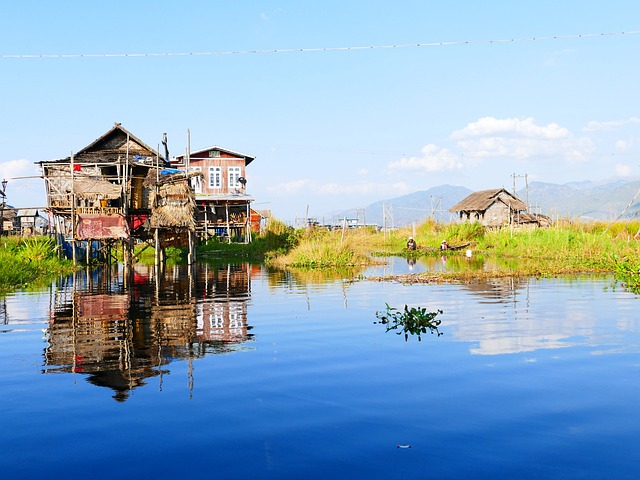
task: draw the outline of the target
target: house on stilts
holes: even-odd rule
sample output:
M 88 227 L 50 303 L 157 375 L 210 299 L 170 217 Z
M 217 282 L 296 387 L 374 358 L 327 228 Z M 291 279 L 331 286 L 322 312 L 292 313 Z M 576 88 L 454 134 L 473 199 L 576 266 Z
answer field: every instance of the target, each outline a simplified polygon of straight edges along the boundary
M 114 248 L 122 246 L 125 263 L 129 263 L 134 243 L 147 242 L 161 252 L 166 243 L 183 241 L 193 247 L 195 225 L 192 221 L 194 204 L 187 173 L 170 170 L 168 161 L 155 150 L 117 123 L 111 129 L 92 143 L 66 158 L 39 162 L 45 183 L 48 213 L 52 222 L 51 229 L 70 258 L 77 259 L 86 258 L 87 263 L 97 255 L 110 261 Z
M 189 172 L 196 202 L 196 223 L 197 235 L 204 240 L 215 236 L 224 241 L 250 243 L 252 233 L 260 230 L 261 214 L 251 208 L 252 197 L 247 193 L 246 167 L 256 158 L 251 156 L 217 146 L 213 146 L 177 156 L 171 160 L 171 167 Z

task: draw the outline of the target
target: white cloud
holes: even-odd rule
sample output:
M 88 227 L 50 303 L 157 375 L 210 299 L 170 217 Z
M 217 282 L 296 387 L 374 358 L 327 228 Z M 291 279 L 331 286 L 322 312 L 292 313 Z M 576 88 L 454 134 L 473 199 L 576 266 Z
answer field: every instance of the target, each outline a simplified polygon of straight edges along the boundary
M 398 160 L 391 162 L 388 166 L 389 170 L 406 171 L 417 171 L 434 172 L 461 169 L 463 166 L 460 156 L 455 154 L 448 149 L 439 147 L 433 144 L 428 144 L 422 148 L 420 156 L 414 156 Z
M 625 152 L 631 149 L 634 143 L 633 140 L 619 140 L 615 142 L 615 149 L 620 152 Z
M 491 157 L 507 157 L 523 160 L 538 157 L 566 158 L 570 161 L 584 161 L 593 151 L 592 141 L 586 137 L 576 138 L 569 130 L 554 123 L 539 125 L 530 117 L 522 119 L 514 118 L 499 119 L 494 117 L 484 117 L 460 130 L 453 132 L 450 138 L 456 141 L 459 150 L 465 155 L 482 158 Z
M 10 182 L 12 178 L 34 175 L 38 175 L 38 168 L 33 162 L 23 159 L 19 160 L 14 160 L 6 162 L 0 164 L 0 175 L 1 179 L 6 179 Z
M 356 173 L 360 176 L 364 176 L 368 175 L 369 172 L 368 169 L 364 168 L 359 168 Z
M 545 126 L 537 125 L 531 117 L 523 119 L 514 118 L 498 119 L 494 117 L 483 117 L 478 120 L 469 124 L 464 128 L 453 133 L 450 137 L 454 140 L 464 140 L 470 138 L 508 136 L 515 138 L 554 139 L 560 139 L 570 137 L 571 133 L 568 129 L 561 127 L 555 123 L 551 123 Z
M 629 117 L 629 118 L 620 120 L 616 120 L 603 122 L 597 121 L 589 121 L 586 127 L 583 128 L 583 130 L 588 132 L 603 131 L 609 131 L 627 125 L 631 125 L 640 124 L 640 118 L 636 117 Z
M 616 164 L 615 167 L 615 171 L 617 176 L 624 177 L 629 177 L 631 176 L 633 172 L 633 168 L 631 165 L 625 164 Z

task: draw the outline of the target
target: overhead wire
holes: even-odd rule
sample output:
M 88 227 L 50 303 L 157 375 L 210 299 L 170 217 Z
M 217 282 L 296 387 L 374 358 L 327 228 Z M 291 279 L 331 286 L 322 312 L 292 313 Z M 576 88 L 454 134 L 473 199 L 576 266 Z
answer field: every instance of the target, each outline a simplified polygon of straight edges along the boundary
M 169 57 L 202 56 L 245 55 L 255 54 L 294 53 L 339 51 L 350 51 L 380 49 L 392 49 L 451 46 L 510 43 L 515 42 L 578 39 L 609 36 L 634 35 L 640 34 L 640 30 L 611 32 L 564 35 L 554 35 L 497 39 L 452 41 L 446 41 L 422 43 L 413 43 L 382 45 L 298 48 L 276 49 L 233 50 L 223 51 L 179 52 L 151 53 L 79 53 L 57 54 L 0 54 L 0 59 L 56 58 L 93 58 L 100 57 L 104 58 L 115 57 Z

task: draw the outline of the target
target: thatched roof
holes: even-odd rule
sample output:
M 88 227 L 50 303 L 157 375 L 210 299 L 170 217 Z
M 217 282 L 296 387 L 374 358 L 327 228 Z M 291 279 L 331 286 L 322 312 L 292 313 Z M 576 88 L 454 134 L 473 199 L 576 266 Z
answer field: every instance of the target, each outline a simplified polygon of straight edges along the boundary
M 514 211 L 522 211 L 527 209 L 527 205 L 515 196 L 504 189 L 504 188 L 474 192 L 448 210 L 451 212 L 470 211 L 476 211 L 483 212 L 496 202 L 501 202 L 509 207 Z
M 195 230 L 195 218 L 194 214 L 196 206 L 194 195 L 191 188 L 184 178 L 182 182 L 161 184 L 157 186 L 157 193 L 155 189 L 151 191 L 151 201 L 153 206 L 150 221 L 151 228 L 185 228 L 192 231 Z
M 551 225 L 551 218 L 545 215 L 536 213 L 528 213 L 522 212 L 514 215 L 514 222 L 518 224 L 534 224 L 546 227 Z

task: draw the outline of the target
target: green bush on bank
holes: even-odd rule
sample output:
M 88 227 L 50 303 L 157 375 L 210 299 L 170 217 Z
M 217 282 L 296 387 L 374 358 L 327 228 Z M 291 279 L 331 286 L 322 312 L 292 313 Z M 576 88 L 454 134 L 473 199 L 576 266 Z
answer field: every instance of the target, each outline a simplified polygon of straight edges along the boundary
M 55 240 L 49 237 L 41 236 L 37 237 L 0 237 L 0 289 L 5 291 L 14 288 L 35 284 L 43 283 L 60 274 L 73 271 L 72 262 L 58 258 L 58 252 Z
M 369 254 L 369 247 L 362 241 L 368 234 L 360 232 L 348 231 L 343 234 L 341 231 L 329 231 L 322 229 L 311 229 L 300 233 L 297 244 L 286 253 L 270 258 L 268 263 L 272 266 L 281 267 L 287 266 L 313 268 L 330 267 L 344 267 L 374 263 Z

